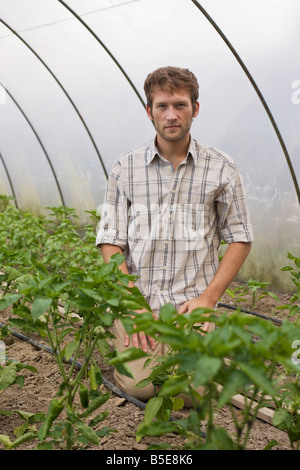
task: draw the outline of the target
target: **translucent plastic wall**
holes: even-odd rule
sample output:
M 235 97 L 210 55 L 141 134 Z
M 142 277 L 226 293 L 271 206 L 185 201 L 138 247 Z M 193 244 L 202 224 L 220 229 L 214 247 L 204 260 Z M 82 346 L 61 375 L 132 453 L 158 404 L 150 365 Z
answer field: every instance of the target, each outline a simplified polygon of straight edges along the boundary
M 287 263 L 286 256 L 287 250 L 299 256 L 300 223 L 298 185 L 300 173 L 300 28 L 300 5 L 298 0 L 209 0 L 197 2 L 188 0 L 0 0 L 0 193 L 14 196 L 18 206 L 43 211 L 45 206 L 64 204 L 77 209 L 83 223 L 86 217 L 85 210 L 96 209 L 102 202 L 108 173 L 114 160 L 119 154 L 139 145 L 154 135 L 153 127 L 145 113 L 143 87 L 144 79 L 149 72 L 162 65 L 173 65 L 190 68 L 198 77 L 200 85 L 200 114 L 193 124 L 192 132 L 197 139 L 222 149 L 235 159 L 243 176 L 256 242 L 243 270 L 243 276 L 272 282 L 277 287 L 286 288 L 286 277 L 279 269 Z

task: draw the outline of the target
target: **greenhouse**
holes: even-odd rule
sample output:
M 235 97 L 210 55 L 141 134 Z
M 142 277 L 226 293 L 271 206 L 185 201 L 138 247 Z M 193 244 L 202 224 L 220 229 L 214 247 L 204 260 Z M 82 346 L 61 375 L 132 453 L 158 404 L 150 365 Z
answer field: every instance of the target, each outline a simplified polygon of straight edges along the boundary
M 242 275 L 270 282 L 279 290 L 289 288 L 279 269 L 286 265 L 287 251 L 299 257 L 300 249 L 300 132 L 300 97 L 299 32 L 300 6 L 298 0 L 254 0 L 247 2 L 234 0 L 109 0 L 0 0 L 0 194 L 12 196 L 18 208 L 29 208 L 36 213 L 44 213 L 46 207 L 62 205 L 76 209 L 81 224 L 86 222 L 87 211 L 100 210 L 109 173 L 117 156 L 153 138 L 154 129 L 145 111 L 144 81 L 148 73 L 161 66 L 170 65 L 189 68 L 197 76 L 200 86 L 200 111 L 191 131 L 200 141 L 221 149 L 235 160 L 242 175 L 255 239 L 251 253 L 242 271 Z

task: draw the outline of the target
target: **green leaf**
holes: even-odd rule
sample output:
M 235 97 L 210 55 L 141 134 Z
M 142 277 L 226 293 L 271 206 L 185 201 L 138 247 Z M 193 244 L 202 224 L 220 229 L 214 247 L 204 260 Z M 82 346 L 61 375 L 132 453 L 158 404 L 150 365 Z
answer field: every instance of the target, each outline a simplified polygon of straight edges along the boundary
M 105 339 L 99 339 L 97 342 L 97 348 L 102 356 L 106 356 L 109 352 L 109 345 L 107 340 Z
M 147 353 L 142 350 L 138 348 L 130 348 L 121 353 L 117 353 L 115 357 L 110 360 L 109 362 L 111 365 L 122 364 L 122 363 L 131 361 L 147 356 Z
M 128 377 L 133 378 L 134 378 L 133 374 L 128 364 L 126 362 L 123 364 L 115 364 L 114 366 L 119 373 Z
M 276 409 L 273 416 L 273 425 L 277 427 L 281 426 L 286 421 L 290 418 L 291 415 L 290 414 L 288 411 L 288 410 L 281 408 L 277 409 Z
M 14 303 L 22 297 L 22 294 L 8 294 L 6 295 L 0 299 L 0 311 L 4 310 Z
M 194 383 L 195 387 L 206 384 L 210 380 L 217 374 L 222 365 L 222 360 L 216 357 L 212 357 L 203 354 L 200 357 L 195 366 L 195 370 Z
M 275 392 L 274 388 L 272 384 L 260 369 L 252 365 L 244 363 L 239 362 L 238 364 L 241 370 L 252 380 L 253 384 L 257 385 L 258 387 L 266 393 L 272 396 L 275 396 Z
M 169 433 L 174 433 L 177 431 L 177 427 L 175 423 L 169 422 L 157 421 L 159 422 L 148 424 L 150 425 L 144 426 L 140 426 L 139 432 L 136 436 L 137 443 L 141 440 L 143 436 L 160 436 Z
M 111 256 L 110 260 L 115 262 L 118 266 L 122 264 L 125 258 L 124 255 L 120 254 L 121 253 L 117 253 L 112 256 Z
M 169 322 L 177 315 L 177 312 L 173 304 L 169 303 L 163 306 L 160 311 L 159 318 L 164 321 Z
M 32 309 L 31 311 L 32 317 L 34 321 L 37 321 L 39 317 L 49 310 L 50 307 L 52 303 L 53 299 L 49 298 L 40 297 L 36 297 L 32 305 Z
M 12 444 L 12 443 L 8 436 L 6 435 L 0 434 L 0 441 L 6 448 L 10 448 Z
M 263 449 L 264 450 L 269 450 L 275 446 L 277 445 L 281 445 L 279 444 L 281 443 L 275 440 L 271 440 Z
M 145 409 L 144 422 L 146 425 L 151 423 L 161 407 L 163 403 L 163 397 L 154 397 L 149 399 L 146 405 Z
M 184 406 L 184 400 L 181 398 L 176 397 L 172 399 L 173 405 L 173 411 L 176 411 L 182 409 Z
M 4 390 L 12 384 L 13 384 L 16 378 L 17 370 L 17 366 L 14 364 L 10 364 L 2 369 L 1 371 L 0 369 L 0 390 Z
M 144 421 L 139 425 L 137 430 L 136 437 L 137 442 L 139 442 L 145 434 L 144 435 L 144 431 L 145 427 L 152 423 L 153 420 L 158 413 L 163 404 L 165 398 L 161 397 L 151 397 L 147 403 L 145 408 Z
M 65 358 L 66 361 L 69 361 L 71 358 L 74 352 L 78 347 L 79 345 L 79 341 L 70 341 L 65 347 L 62 352 L 62 354 Z
M 235 447 L 234 442 L 227 432 L 224 428 L 219 427 L 214 429 L 213 429 L 211 437 L 212 440 L 215 444 L 217 449 L 220 450 L 235 450 Z
M 184 376 L 173 376 L 169 378 L 168 378 L 163 385 L 162 388 L 159 393 L 160 396 L 165 395 L 170 395 L 174 396 L 177 395 L 182 392 L 189 382 L 188 383 L 188 378 Z
M 27 421 L 31 419 L 30 418 L 34 417 L 36 415 L 33 413 L 20 410 L 12 410 L 17 414 L 23 419 Z
M 233 370 L 229 375 L 226 380 L 224 384 L 222 392 L 221 392 L 218 404 L 219 408 L 223 407 L 224 405 L 230 401 L 231 397 L 247 384 L 249 383 L 249 381 L 245 375 L 245 374 L 238 370 Z
M 79 425 L 78 426 L 78 431 L 90 442 L 96 445 L 99 445 L 99 439 L 95 431 L 87 425 L 83 424 Z
M 93 398 L 91 392 L 89 396 L 90 400 L 88 408 L 82 413 L 79 416 L 80 418 L 84 418 L 88 416 L 97 409 L 105 403 L 110 397 L 110 393 L 102 394 L 101 392 L 97 392 L 95 398 Z M 92 392 L 95 394 L 96 391 Z
M 92 364 L 89 369 L 88 374 L 90 380 L 91 388 L 92 390 L 96 390 L 98 387 L 98 385 L 96 379 L 95 372 L 95 368 L 93 364 Z

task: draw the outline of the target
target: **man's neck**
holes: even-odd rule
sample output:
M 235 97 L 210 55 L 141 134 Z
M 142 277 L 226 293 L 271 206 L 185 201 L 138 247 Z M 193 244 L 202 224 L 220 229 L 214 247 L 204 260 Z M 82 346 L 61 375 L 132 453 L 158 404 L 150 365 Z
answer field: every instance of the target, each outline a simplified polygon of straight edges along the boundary
M 175 170 L 178 166 L 186 157 L 190 142 L 190 135 L 186 135 L 188 136 L 183 141 L 175 142 L 171 142 L 163 140 L 158 134 L 156 137 L 156 145 L 159 152 L 161 156 L 170 161 L 173 165 Z

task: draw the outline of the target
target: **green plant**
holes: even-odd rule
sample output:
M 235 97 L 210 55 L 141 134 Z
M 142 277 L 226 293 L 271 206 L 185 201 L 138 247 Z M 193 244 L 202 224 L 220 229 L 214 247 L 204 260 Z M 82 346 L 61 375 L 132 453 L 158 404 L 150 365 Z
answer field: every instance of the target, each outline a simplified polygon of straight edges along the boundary
M 251 278 L 243 285 L 237 287 L 233 289 L 229 288 L 226 290 L 226 294 L 228 295 L 238 303 L 247 301 L 247 295 L 250 295 L 251 299 L 251 308 L 253 309 L 257 306 L 257 302 L 263 298 L 270 295 L 274 300 L 279 301 L 278 296 L 272 292 L 267 290 L 267 286 L 271 284 L 269 282 L 259 281 Z
M 300 258 L 295 256 L 288 252 L 287 257 L 294 263 L 294 267 L 287 265 L 280 270 L 290 273 L 292 277 L 292 281 L 295 285 L 296 289 L 295 293 L 291 297 L 289 303 L 276 308 L 281 309 L 289 309 L 289 316 L 293 316 L 300 313 Z M 296 322 L 299 323 L 299 318 L 296 318 Z
M 78 268 L 71 268 L 62 277 L 58 274 L 54 275 L 37 270 L 35 274 L 27 273 L 16 278 L 15 283 L 18 293 L 7 293 L 3 299 L 6 308 L 11 301 L 14 316 L 10 318 L 10 325 L 23 331 L 35 331 L 46 338 L 54 354 L 62 379 L 57 395 L 52 401 L 42 426 L 36 431 L 31 430 L 31 437 L 39 440 L 38 449 L 51 448 L 73 449 L 90 442 L 99 445 L 99 438 L 112 430 L 107 429 L 93 430 L 106 416 L 106 413 L 100 413 L 94 416 L 96 410 L 108 400 L 110 394 L 103 394 L 99 389 L 102 379 L 101 371 L 93 358 L 93 353 L 99 348 L 109 350 L 107 342 L 111 335 L 109 329 L 116 317 L 127 314 L 128 310 L 127 304 L 134 297 L 135 306 L 146 307 L 143 297 L 136 292 L 127 290 L 128 277 L 121 273 L 118 266 L 123 260 L 123 256 L 114 256 L 110 263 L 91 268 L 87 272 Z M 76 371 L 76 361 L 82 360 L 82 367 Z M 13 449 L 16 444 L 12 443 L 6 446 Z M 71 365 L 65 363 L 72 358 Z M 77 396 L 81 404 L 78 408 Z M 4 445 L 8 442 L 2 437 Z M 61 418 L 63 411 L 65 416 Z
M 21 388 L 24 384 L 24 376 L 19 374 L 20 371 L 24 369 L 30 370 L 32 372 L 37 372 L 37 370 L 32 366 L 13 361 L 8 360 L 6 365 L 0 367 L 0 395 L 9 387 L 17 383 Z
M 299 373 L 292 377 L 284 384 L 283 384 L 280 390 L 280 396 L 278 400 L 277 408 L 274 415 L 274 425 L 283 430 L 288 434 L 292 449 L 296 450 L 300 450 L 300 392 Z
M 8 200 L 0 198 L 3 210 L 0 214 L 0 238 L 2 245 L 0 256 L 1 273 L 0 280 L 3 294 L 0 300 L 0 311 L 12 306 L 13 313 L 9 325 L 27 332 L 38 332 L 51 347 L 61 374 L 61 384 L 46 413 L 10 410 L 23 418 L 25 423 L 15 431 L 16 439 L 12 441 L 2 434 L 0 439 L 5 448 L 12 449 L 33 438 L 40 449 L 75 449 L 83 447 L 89 442 L 100 445 L 102 436 L 115 430 L 100 427 L 108 412 L 99 410 L 109 398 L 109 394 L 103 394 L 99 389 L 102 379 L 102 373 L 94 356 L 99 351 L 104 358 L 125 374 L 131 374 L 126 363 L 145 354 L 140 350 L 131 349 L 120 355 L 109 350 L 110 328 L 115 318 L 120 318 L 130 334 L 134 326 L 166 344 L 169 350 L 167 356 L 159 360 L 150 377 L 140 385 L 151 382 L 154 388 L 154 396 L 146 406 L 145 417 L 138 430 L 137 439 L 142 439 L 144 435 L 158 435 L 171 431 L 181 434 L 186 440 L 186 449 L 244 449 L 260 406 L 268 406 L 270 397 L 276 405 L 275 424 L 288 432 L 293 449 L 299 445 L 299 385 L 297 381 L 299 366 L 290 360 L 293 342 L 300 339 L 299 327 L 286 321 L 281 329 L 268 322 L 238 313 L 218 316 L 216 312 L 198 310 L 189 315 L 179 315 L 170 304 L 164 307 L 158 320 L 154 320 L 151 313 L 135 316 L 134 311 L 141 308 L 149 308 L 138 290 L 127 285 L 134 278 L 121 274 L 118 268 L 124 257 L 116 256 L 105 266 L 94 244 L 96 213 L 90 212 L 93 223 L 81 228 L 76 226 L 76 211 L 65 207 L 50 208 L 50 218 L 35 216 L 28 211 L 19 210 Z M 247 288 L 236 290 L 233 294 L 240 301 L 251 292 L 253 305 L 263 296 L 272 294 L 266 290 L 267 284 L 249 280 Z M 215 410 L 225 405 L 231 409 L 236 432 L 233 436 L 215 424 Z M 179 392 L 183 392 L 195 403 L 186 420 L 170 421 L 172 412 L 181 408 L 183 404 Z M 239 420 L 231 403 L 231 396 L 241 392 L 245 395 L 245 407 Z M 216 322 L 218 328 L 208 335 L 203 335 L 198 323 L 203 321 L 205 313 L 210 315 L 210 321 Z M 290 272 L 299 291 L 299 259 L 293 257 L 297 270 L 290 267 L 282 269 Z M 295 312 L 299 298 L 296 294 L 289 304 L 291 312 Z M 284 369 L 285 383 L 277 379 L 278 365 Z M 76 359 L 81 361 L 82 366 L 78 371 Z M 259 337 L 259 341 L 253 341 L 252 336 Z M 207 425 L 203 433 L 203 420 Z M 250 391 L 252 398 L 246 399 Z
M 110 395 L 100 392 L 99 387 L 102 382 L 102 373 L 93 355 L 98 352 L 107 357 L 111 354 L 108 342 L 111 337 L 110 329 L 115 317 L 126 316 L 133 306 L 139 308 L 148 307 L 138 290 L 127 288 L 128 282 L 134 278 L 122 274 L 118 266 L 123 260 L 123 256 L 116 256 L 105 266 L 94 243 L 95 213 L 91 213 L 93 223 L 81 228 L 75 226 L 76 215 L 74 210 L 66 207 L 48 208 L 50 214 L 49 218 L 35 216 L 28 211 L 19 210 L 8 201 L 3 199 L 3 210 L 0 214 L 0 237 L 4 248 L 0 253 L 1 273 L 0 281 L 3 294 L 0 300 L 0 311 L 11 307 L 13 313 L 9 321 L 9 326 L 27 332 L 36 332 L 43 337 L 52 349 L 62 380 L 57 395 L 51 402 L 47 414 L 17 411 L 26 422 L 18 431 L 17 439 L 12 442 L 5 436 L 1 435 L 1 441 L 6 448 L 15 448 L 27 440 L 37 439 L 37 448 L 78 448 L 89 442 L 96 444 L 103 435 L 113 431 L 105 428 L 96 429 L 107 414 L 105 411 L 97 414 L 97 409 L 104 405 Z M 80 358 L 81 364 L 80 370 L 76 366 Z
M 139 315 L 135 320 L 138 330 L 144 331 L 169 347 L 169 353 L 154 366 L 149 378 L 139 383 L 140 387 L 153 382 L 155 393 L 153 398 L 146 406 L 144 422 L 140 425 L 137 435 L 138 440 L 147 435 L 162 435 L 167 432 L 175 432 L 186 438 L 185 449 L 245 449 L 254 422 L 261 407 L 270 405 L 270 400 L 279 408 L 283 405 L 279 393 L 278 366 L 283 367 L 291 374 L 299 374 L 300 366 L 291 361 L 292 352 L 291 345 L 295 339 L 300 338 L 299 327 L 287 321 L 283 323 L 282 327 L 278 327 L 271 322 L 237 312 L 218 316 L 211 312 L 201 309 L 196 310 L 189 315 L 179 315 L 171 305 L 166 305 L 161 311 L 159 319 L 155 320 L 148 314 Z M 224 429 L 215 424 L 215 410 L 226 405 L 230 409 L 235 427 L 235 432 L 232 436 Z M 185 420 L 169 421 L 172 411 L 182 405 L 176 398 L 180 392 L 189 397 L 195 405 Z M 238 393 L 244 394 L 245 406 L 239 417 L 231 403 L 232 396 Z M 208 334 L 202 334 L 200 324 L 207 320 L 215 322 L 218 328 Z M 203 421 L 206 421 L 205 436 L 203 434 Z M 260 338 L 253 342 L 253 336 Z M 204 316 L 210 313 L 210 317 Z

